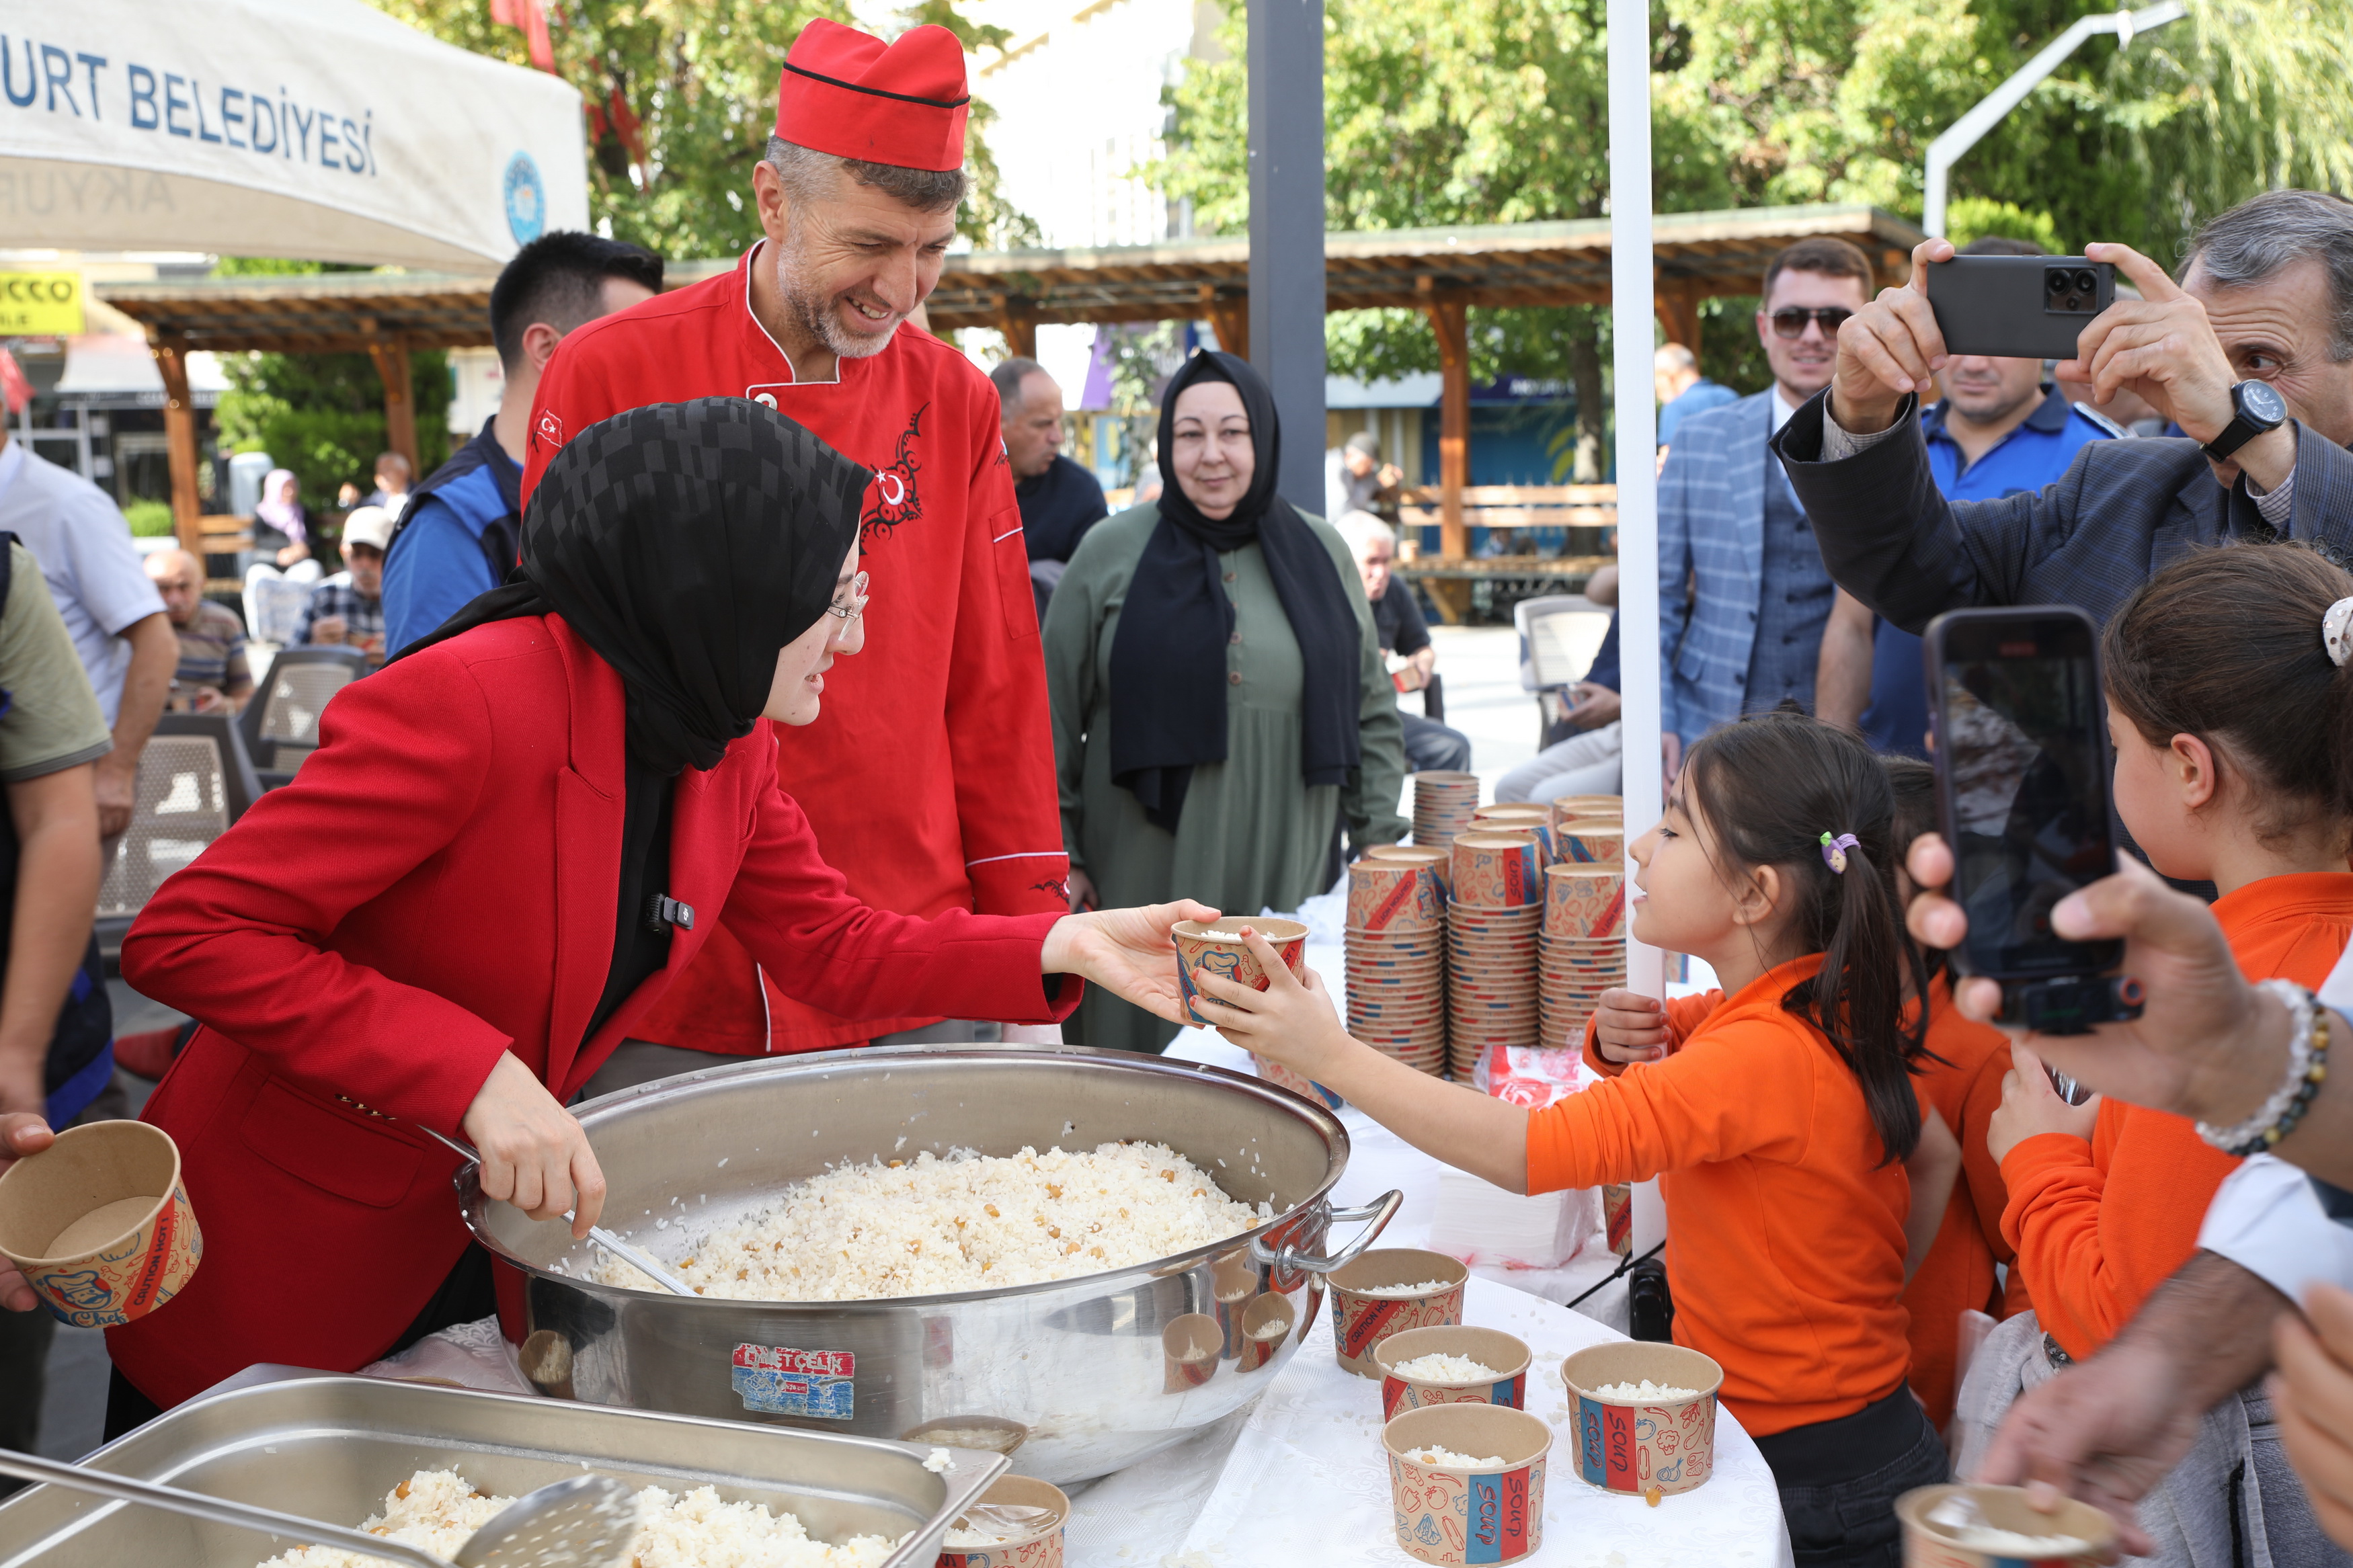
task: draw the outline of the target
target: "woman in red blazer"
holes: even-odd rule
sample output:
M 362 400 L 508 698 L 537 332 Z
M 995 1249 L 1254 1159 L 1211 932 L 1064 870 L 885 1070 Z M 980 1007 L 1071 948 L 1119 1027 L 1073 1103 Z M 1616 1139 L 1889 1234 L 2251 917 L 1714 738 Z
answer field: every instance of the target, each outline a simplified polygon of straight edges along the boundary
M 470 1244 L 449 1183 L 457 1158 L 421 1129 L 462 1135 L 482 1152 L 484 1190 L 544 1220 L 575 1208 L 575 1236 L 598 1218 L 605 1185 L 577 1121 L 563 1108 L 723 918 L 785 991 L 844 1016 L 932 1014 L 1043 1023 L 1070 1014 L 1086 976 L 1175 1016 L 1171 922 L 1208 913 L 1193 904 L 1080 916 L 907 918 L 852 900 L 776 778 L 770 721 L 804 725 L 818 717 L 824 669 L 861 645 L 856 531 L 869 474 L 775 411 L 740 399 L 639 407 L 575 437 L 535 494 L 520 575 L 329 704 L 317 752 L 152 900 L 124 942 L 123 973 L 141 992 L 202 1022 L 144 1112 L 176 1139 L 205 1238 L 205 1262 L 178 1299 L 108 1337 L 116 1373 L 109 1435 L 256 1362 L 350 1371 L 439 1327 L 490 1312 L 487 1258 Z

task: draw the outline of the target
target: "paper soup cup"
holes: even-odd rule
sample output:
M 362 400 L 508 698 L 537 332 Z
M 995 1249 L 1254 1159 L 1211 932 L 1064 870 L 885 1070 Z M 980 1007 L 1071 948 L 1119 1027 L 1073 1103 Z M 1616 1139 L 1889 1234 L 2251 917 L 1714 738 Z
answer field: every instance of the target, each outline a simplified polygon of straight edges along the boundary
M 1349 865 L 1346 917 L 1347 927 L 1356 931 L 1397 934 L 1437 930 L 1443 922 L 1446 894 L 1431 867 L 1415 862 L 1363 858 Z
M 1563 864 L 1590 864 L 1622 871 L 1625 856 L 1625 836 L 1622 825 L 1572 821 L 1558 831 L 1559 858 Z
M 1407 1410 L 1444 1404 L 1490 1404 L 1520 1410 L 1525 1407 L 1526 1374 L 1533 1356 L 1527 1345 L 1514 1336 L 1497 1331 L 1464 1326 L 1414 1329 L 1389 1336 L 1374 1349 L 1374 1360 L 1382 1371 L 1382 1408 L 1385 1420 Z M 1434 1353 L 1472 1361 L 1496 1373 L 1493 1378 L 1473 1382 L 1402 1376 L 1396 1369 L 1400 1365 Z
M 977 1500 L 975 1508 L 1001 1507 L 1046 1510 L 1051 1519 L 1026 1526 L 1013 1526 L 997 1543 L 965 1547 L 945 1546 L 937 1560 L 937 1568 L 1062 1568 L 1064 1530 L 1071 1508 L 1067 1495 L 1048 1482 L 1008 1473 L 991 1485 Z M 981 1533 L 998 1534 L 983 1521 L 975 1521 Z
M 1549 868 L 1546 873 L 1545 931 L 1556 939 L 1599 940 L 1622 934 L 1626 905 L 1626 878 L 1621 870 L 1564 862 Z
M 1913 1489 L 1900 1497 L 1895 1509 L 1905 1530 L 1905 1568 L 2080 1568 L 2100 1562 L 2116 1541 L 2115 1523 L 2097 1508 L 2073 1499 L 2062 1499 L 2056 1512 L 2036 1510 L 2027 1500 L 2023 1489 L 2006 1486 L 1946 1484 Z M 1928 1522 L 1926 1514 L 1947 1497 L 1968 1493 L 1987 1523 L 1995 1529 L 2030 1537 L 2068 1536 L 2085 1543 L 2083 1552 L 2021 1557 L 1960 1544 L 1952 1527 Z
M 1543 1421 L 1525 1412 L 1493 1405 L 1445 1405 L 1408 1411 L 1387 1423 L 1382 1436 L 1390 1471 L 1397 1542 L 1409 1556 L 1440 1568 L 1516 1563 L 1535 1553 L 1541 1545 L 1545 1478 L 1552 1434 Z M 1413 1459 L 1411 1454 L 1433 1449 L 1502 1463 L 1493 1468 L 1472 1468 Z
M 1178 921 L 1171 932 L 1179 960 L 1180 981 L 1190 1021 L 1203 1026 L 1211 1023 L 1192 1005 L 1199 994 L 1195 984 L 1195 973 L 1205 970 L 1263 992 L 1270 980 L 1240 934 L 1244 925 L 1252 928 L 1271 943 L 1294 975 L 1303 976 L 1304 942 L 1307 928 L 1300 922 L 1272 918 L 1229 918 L 1211 922 Z
M 1723 1377 L 1721 1367 L 1705 1354 L 1671 1344 L 1629 1342 L 1590 1347 L 1568 1356 L 1561 1372 L 1573 1405 L 1577 1469 L 1582 1479 L 1601 1489 L 1629 1495 L 1687 1492 L 1702 1484 L 1713 1471 L 1716 1394 Z M 1594 1389 L 1646 1380 L 1662 1386 L 1697 1390 L 1696 1397 L 1667 1403 L 1632 1402 L 1600 1396 Z
M 1452 896 L 1457 905 L 1479 909 L 1513 909 L 1537 905 L 1542 898 L 1541 874 L 1544 855 L 1532 834 L 1478 832 L 1457 836 L 1452 847 Z
M 0 1179 L 0 1252 L 16 1264 L 55 1317 L 77 1327 L 112 1327 L 131 1322 L 161 1307 L 184 1289 L 202 1258 L 202 1236 L 181 1184 L 180 1152 L 166 1132 L 143 1122 L 108 1120 L 59 1132 L 49 1150 L 18 1160 Z
M 1378 1380 L 1384 1373 L 1371 1354 L 1375 1347 L 1392 1335 L 1410 1329 L 1460 1325 L 1468 1269 L 1462 1263 L 1441 1254 L 1417 1249 L 1390 1248 L 1368 1251 L 1326 1276 L 1331 1289 L 1335 1355 L 1341 1366 L 1360 1376 Z M 1384 1292 L 1431 1282 L 1432 1290 L 1401 1295 Z

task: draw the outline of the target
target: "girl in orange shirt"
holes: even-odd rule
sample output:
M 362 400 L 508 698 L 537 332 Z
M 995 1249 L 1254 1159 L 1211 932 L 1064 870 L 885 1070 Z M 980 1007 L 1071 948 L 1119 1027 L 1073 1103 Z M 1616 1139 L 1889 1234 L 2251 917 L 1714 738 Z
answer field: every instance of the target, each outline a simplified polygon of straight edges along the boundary
M 1922 1135 L 1907 1061 L 1919 1034 L 1905 1019 L 1905 974 L 1921 968 L 1902 931 L 1891 839 L 1892 795 L 1885 770 L 1858 739 L 1795 713 L 1770 713 L 1717 730 L 1692 748 L 1662 824 L 1633 843 L 1632 931 L 1644 942 L 1709 962 L 1727 995 L 1672 1054 L 1535 1112 L 1432 1079 L 1348 1037 L 1319 977 L 1294 982 L 1269 947 L 1258 954 L 1273 980 L 1265 993 L 1204 976 L 1205 1008 L 1229 1039 L 1314 1078 L 1425 1152 L 1513 1191 L 1546 1191 L 1660 1178 L 1672 1221 L 1665 1261 L 1675 1305 L 1674 1338 L 1724 1365 L 1723 1402 L 1756 1437 L 1777 1478 L 1798 1565 L 1896 1565 L 1895 1497 L 1947 1475 L 1945 1449 L 1907 1389 L 1904 1289 L 1909 1189 L 1903 1163 Z
M 2353 936 L 2353 684 L 2324 642 L 2330 606 L 2353 595 L 2353 577 L 2301 544 L 2276 543 L 2203 551 L 2154 575 L 2109 621 L 2103 642 L 2117 813 L 2156 870 L 2172 879 L 2213 882 L 2221 893 L 2212 909 L 2246 976 L 2319 986 Z M 2190 1258 L 2205 1207 L 2238 1160 L 2204 1143 L 2188 1119 L 2115 1101 L 2067 1107 L 2022 1045 L 1989 1136 L 2010 1193 L 2004 1221 L 2047 1341 L 2067 1358 L 2082 1359 L 2114 1337 L 2156 1286 Z

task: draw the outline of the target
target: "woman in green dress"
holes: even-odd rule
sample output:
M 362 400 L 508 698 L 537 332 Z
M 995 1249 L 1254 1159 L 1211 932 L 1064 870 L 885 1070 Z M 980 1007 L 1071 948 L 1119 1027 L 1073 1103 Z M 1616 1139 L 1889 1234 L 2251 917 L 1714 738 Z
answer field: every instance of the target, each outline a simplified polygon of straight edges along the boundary
M 1185 895 L 1238 915 L 1289 910 L 1326 888 L 1337 824 L 1344 818 L 1357 847 L 1398 841 L 1408 829 L 1398 810 L 1404 772 L 1402 727 L 1358 574 L 1338 532 L 1275 495 L 1280 432 L 1267 386 L 1244 360 L 1203 351 L 1176 373 L 1164 396 L 1159 432 L 1162 497 L 1100 522 L 1082 539 L 1051 599 L 1043 629 L 1073 907 L 1121 907 Z M 1073 1022 L 1077 1043 L 1145 1051 L 1164 1049 L 1176 1027 L 1091 987 Z

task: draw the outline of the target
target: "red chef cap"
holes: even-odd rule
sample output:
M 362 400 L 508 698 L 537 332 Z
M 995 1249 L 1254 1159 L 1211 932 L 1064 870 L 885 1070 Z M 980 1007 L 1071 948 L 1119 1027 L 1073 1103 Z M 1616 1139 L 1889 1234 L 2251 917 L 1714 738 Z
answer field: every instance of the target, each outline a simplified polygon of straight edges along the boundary
M 810 21 L 789 50 L 780 79 L 776 133 L 786 142 L 837 156 L 921 170 L 944 172 L 961 168 L 969 101 L 962 46 L 947 28 L 929 25 L 914 27 L 887 46 L 877 37 L 828 19 Z

